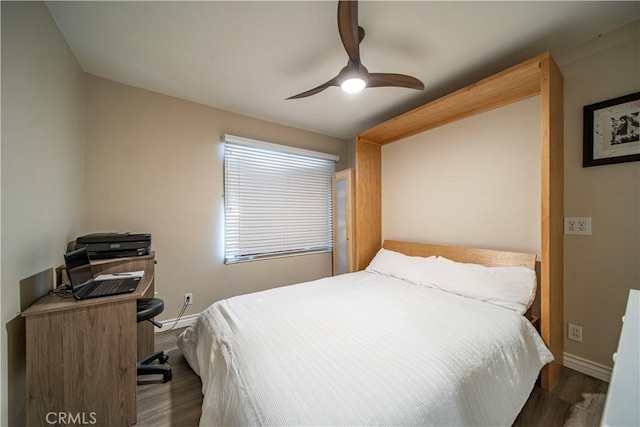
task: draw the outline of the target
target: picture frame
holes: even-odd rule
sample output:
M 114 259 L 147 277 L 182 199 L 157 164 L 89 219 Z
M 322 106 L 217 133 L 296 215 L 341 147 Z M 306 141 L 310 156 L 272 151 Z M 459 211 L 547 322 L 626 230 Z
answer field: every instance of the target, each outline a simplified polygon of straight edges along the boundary
M 583 167 L 586 167 L 635 161 L 640 161 L 640 91 L 628 95 L 588 105 L 583 108 L 584 119 L 583 124 Z

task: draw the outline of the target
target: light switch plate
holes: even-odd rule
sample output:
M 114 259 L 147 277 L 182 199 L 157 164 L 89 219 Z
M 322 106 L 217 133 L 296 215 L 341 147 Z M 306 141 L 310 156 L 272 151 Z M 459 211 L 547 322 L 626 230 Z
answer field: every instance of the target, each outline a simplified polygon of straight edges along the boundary
M 591 217 L 565 217 L 564 222 L 564 234 L 569 235 L 591 235 Z

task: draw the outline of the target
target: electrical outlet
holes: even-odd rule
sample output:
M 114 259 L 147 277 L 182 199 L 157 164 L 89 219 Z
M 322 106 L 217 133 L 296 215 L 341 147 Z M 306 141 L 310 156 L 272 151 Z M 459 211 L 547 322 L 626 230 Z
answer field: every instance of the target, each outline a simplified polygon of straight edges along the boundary
M 591 235 L 591 217 L 564 217 L 564 234 L 571 235 Z
M 582 327 L 580 326 L 575 325 L 571 324 L 568 324 L 568 339 L 579 342 L 582 342 Z
M 184 304 L 189 305 L 193 304 L 193 294 L 191 293 L 185 293 L 184 296 Z

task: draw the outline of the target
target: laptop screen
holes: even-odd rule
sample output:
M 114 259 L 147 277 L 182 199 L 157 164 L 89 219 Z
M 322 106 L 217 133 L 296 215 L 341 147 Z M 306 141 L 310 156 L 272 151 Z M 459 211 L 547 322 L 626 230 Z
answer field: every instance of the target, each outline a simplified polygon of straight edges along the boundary
M 68 275 L 72 286 L 75 288 L 84 284 L 94 278 L 91 268 L 88 253 L 86 248 L 80 248 L 80 249 L 70 252 L 64 255 Z

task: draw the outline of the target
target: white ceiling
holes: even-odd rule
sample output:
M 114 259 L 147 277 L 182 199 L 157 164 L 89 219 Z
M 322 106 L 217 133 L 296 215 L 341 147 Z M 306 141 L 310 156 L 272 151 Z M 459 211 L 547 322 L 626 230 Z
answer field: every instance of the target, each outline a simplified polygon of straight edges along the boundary
M 284 101 L 287 97 L 312 88 L 334 77 L 347 61 L 337 30 L 337 1 L 289 1 L 115 2 L 55 2 L 46 3 L 84 71 L 115 81 L 246 115 L 342 138 L 348 138 L 382 121 L 545 51 L 557 54 L 640 18 L 640 2 L 556 2 L 500 2 L 362 1 L 359 5 L 359 23 L 367 32 L 361 47 L 362 63 L 372 72 L 392 72 L 415 76 L 425 83 L 425 91 L 397 88 L 372 88 L 355 95 L 346 95 L 336 86 L 309 98 Z

